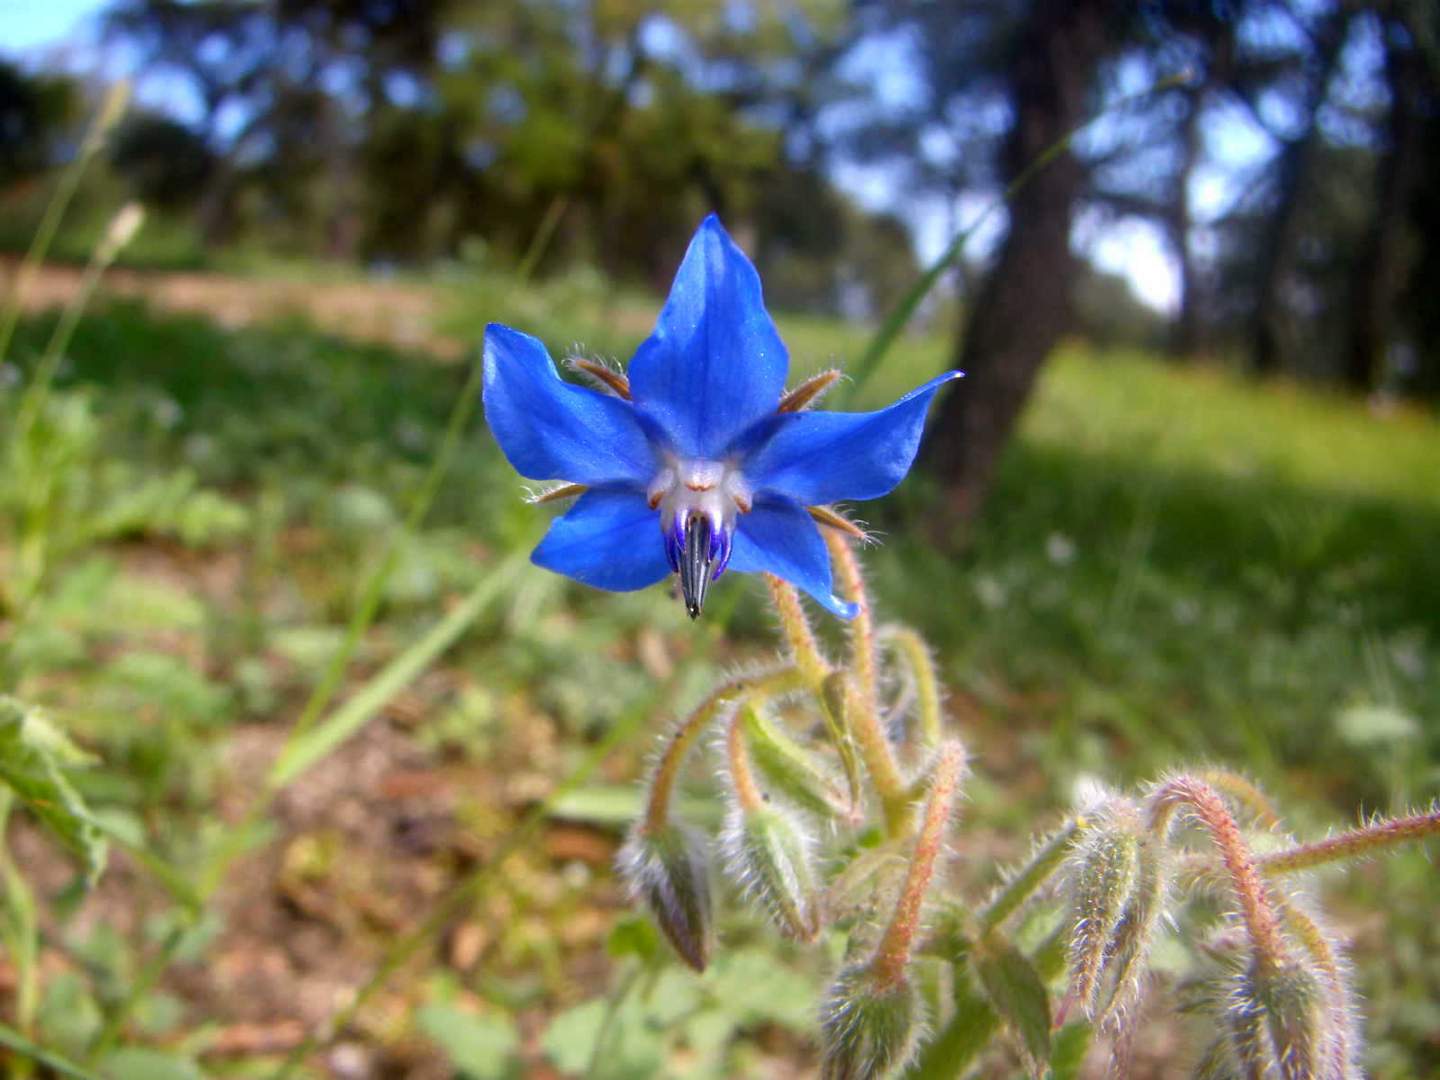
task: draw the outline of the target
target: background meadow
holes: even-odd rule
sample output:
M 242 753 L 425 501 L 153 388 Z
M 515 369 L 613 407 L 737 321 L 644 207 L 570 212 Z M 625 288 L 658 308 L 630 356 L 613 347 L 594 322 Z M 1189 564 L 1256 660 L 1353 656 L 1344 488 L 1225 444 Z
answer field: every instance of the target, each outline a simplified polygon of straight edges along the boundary
M 273 157 L 251 158 L 217 116 L 172 118 L 142 93 L 128 115 L 177 140 L 136 158 L 137 127 L 114 126 L 86 151 L 102 67 L 80 77 L 26 56 L 14 80 L 72 82 L 43 159 L 29 165 L 13 144 L 0 175 L 4 291 L 20 305 L 0 384 L 0 691 L 44 711 L 55 739 L 44 749 L 86 808 L 86 826 L 43 821 L 5 795 L 0 994 L 11 1075 L 139 1078 L 300 1075 L 348 1077 L 783 1077 L 815 1074 L 816 1001 L 841 947 L 804 953 L 739 912 L 722 917 L 724 948 L 703 978 L 677 966 L 615 877 L 612 860 L 642 801 L 637 780 L 661 732 L 720 675 L 774 651 L 779 638 L 758 580 L 723 580 L 696 624 L 664 586 L 622 596 L 591 591 L 527 564 L 553 512 L 533 505 L 483 426 L 472 380 L 484 324 L 497 320 L 540 336 L 553 352 L 625 360 L 651 328 L 683 237 L 720 197 L 763 269 L 796 379 L 833 365 L 857 373 L 876 328 L 920 274 L 933 219 L 870 211 L 819 162 L 787 169 L 781 133 L 639 29 L 659 19 L 711 65 L 812 56 L 764 20 L 719 27 L 687 9 L 596 6 L 597 49 L 641 40 L 652 89 L 636 92 L 618 59 L 513 71 L 476 44 L 472 62 L 428 70 L 456 124 L 475 94 L 513 84 L 528 104 L 493 158 L 447 173 L 443 123 L 433 159 L 407 172 L 406 93 L 368 101 L 346 150 L 311 162 L 283 139 L 353 112 L 348 83 L 312 112 L 268 114 Z M 1031 290 L 1077 293 L 974 514 L 954 517 L 955 474 L 931 464 L 886 501 L 856 508 L 882 540 L 865 554 L 878 607 L 920 630 L 935 648 L 950 723 L 975 757 L 948 873 L 954 888 L 980 888 L 1069 807 L 1079 784 L 1138 785 L 1184 763 L 1223 764 L 1263 785 L 1301 836 L 1434 802 L 1440 786 L 1440 450 L 1424 305 L 1397 286 L 1390 349 L 1358 388 L 1331 341 L 1341 273 L 1363 242 L 1358 196 L 1339 209 L 1312 190 L 1300 212 L 1290 350 L 1277 370 L 1256 366 L 1252 315 L 1230 303 L 1258 253 L 1233 248 L 1263 199 L 1193 224 L 1215 254 L 1200 345 L 1174 351 L 1175 300 L 1136 297 L 1136 253 L 1106 269 L 1106 246 L 1077 244 L 1077 264 Z M 1365 1018 L 1367 1076 L 1402 1078 L 1440 1071 L 1440 934 L 1432 844 L 1323 876 L 1326 904 L 1349 947 Z M 998 300 L 979 283 L 1005 242 L 982 234 L 872 371 L 835 392 L 847 407 L 874 408 L 952 365 L 977 334 L 1011 356 L 976 311 Z M 205 35 L 237 63 L 253 30 L 161 31 L 186 8 L 222 19 L 224 6 L 129 3 L 98 11 L 89 41 L 129 54 L 139 86 Z M 1385 76 L 1386 5 L 1360 6 L 1327 109 L 1383 128 L 1389 106 L 1346 85 Z M 440 29 L 504 43 L 523 25 L 566 42 L 557 5 L 513 3 L 492 19 L 437 5 Z M 1134 1076 L 1189 1075 L 1185 1026 L 1160 1017 L 1137 1036 Z M 872 41 L 858 84 L 885 70 L 891 14 L 837 4 L 834 48 Z M 139 197 L 150 214 L 86 304 L 84 273 L 121 204 Z M 22 257 L 77 160 L 78 195 L 22 298 Z M 1093 114 L 1126 88 L 1135 30 L 1094 62 Z M 319 65 L 408 54 L 376 29 L 361 46 L 314 31 Z M 844 244 L 802 244 L 813 189 L 837 206 Z M 1383 147 L 1358 137 L 1325 144 L 1359 178 L 1384 172 Z M 718 178 L 657 156 L 685 128 L 702 163 L 754 156 Z M 1107 134 L 1137 154 L 1174 135 L 1163 112 Z M 1260 30 L 1333 18 L 1326 5 L 1257 5 Z M 576 95 L 599 85 L 630 109 L 564 127 Z M 1420 207 L 1406 221 L 1410 285 L 1437 248 Z M 204 163 L 171 198 L 153 170 L 184 149 Z M 704 766 L 683 805 L 701 823 L 723 814 Z M 1181 982 L 1194 961 L 1171 939 L 1157 949 L 1160 983 Z M 953 195 L 965 209 L 1006 177 L 999 166 Z M 1017 1056 L 1001 1047 L 977 1075 L 1024 1075 Z M 645 196 L 673 182 L 677 192 L 641 230 Z M 851 100 L 850 120 L 877 139 L 893 131 Z M 1076 154 L 1100 178 L 1116 157 L 1082 144 Z M 1434 84 L 1421 79 L 1416 115 L 1434 127 Z M 1051 11 L 1040 3 L 1010 34 L 1034 33 Z M 984 368 L 947 394 L 986 396 Z M 104 843 L 110 855 L 91 886 L 82 871 Z M 1179 21 L 1161 44 L 1204 37 Z M 1100 1075 L 1095 1053 L 1063 1075 Z M 937 407 L 930 432 L 966 418 Z M 994 156 L 1005 131 L 971 136 Z M 593 186 L 574 162 L 607 163 Z M 1261 32 L 1239 21 L 1240 51 Z M 365 169 L 328 186 L 348 160 Z

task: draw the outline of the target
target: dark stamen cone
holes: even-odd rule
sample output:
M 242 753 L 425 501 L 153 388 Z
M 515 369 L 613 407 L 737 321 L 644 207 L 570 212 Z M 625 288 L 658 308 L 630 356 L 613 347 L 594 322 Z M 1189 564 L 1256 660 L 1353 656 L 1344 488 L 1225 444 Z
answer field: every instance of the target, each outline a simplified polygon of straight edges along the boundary
M 701 613 L 711 579 L 714 552 L 712 542 L 712 532 L 709 520 L 701 514 L 691 514 L 685 523 L 684 546 L 679 559 L 679 573 L 686 610 L 692 619 L 697 618 Z

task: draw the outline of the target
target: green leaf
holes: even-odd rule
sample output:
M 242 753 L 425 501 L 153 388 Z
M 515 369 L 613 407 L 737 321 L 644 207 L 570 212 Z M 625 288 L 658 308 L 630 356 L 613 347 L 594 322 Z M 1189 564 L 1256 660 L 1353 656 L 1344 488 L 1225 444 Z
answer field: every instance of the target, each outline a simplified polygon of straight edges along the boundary
M 1090 1024 L 1083 1021 L 1066 1024 L 1055 1034 L 1050 1060 L 1049 1080 L 1078 1080 L 1092 1041 L 1093 1031 Z
M 471 1013 L 449 1005 L 433 1004 L 420 1008 L 416 1020 L 422 1031 L 439 1045 L 456 1068 L 472 1080 L 500 1080 L 512 1071 L 519 1042 L 513 1023 L 497 1016 Z
M 84 864 L 88 884 L 94 885 L 105 865 L 107 846 L 84 801 L 61 772 L 61 765 L 77 765 L 90 761 L 89 757 L 33 709 L 9 697 L 0 697 L 0 779 Z
M 205 1075 L 194 1061 L 180 1056 L 142 1048 L 123 1048 L 106 1055 L 101 1062 L 101 1072 L 111 1080 L 205 1080 Z
M 981 943 L 974 955 L 976 970 L 987 998 L 1000 1016 L 1018 1037 L 1032 1072 L 1038 1071 L 1050 1058 L 1051 1021 L 1048 994 L 1044 982 L 1030 961 L 1011 944 L 992 936 Z

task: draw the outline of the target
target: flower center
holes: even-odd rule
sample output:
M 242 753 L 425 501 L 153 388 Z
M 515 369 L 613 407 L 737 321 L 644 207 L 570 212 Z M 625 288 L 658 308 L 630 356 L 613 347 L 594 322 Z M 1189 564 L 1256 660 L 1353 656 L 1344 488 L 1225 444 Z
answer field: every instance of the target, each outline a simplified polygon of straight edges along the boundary
M 670 567 L 679 575 L 687 611 L 693 619 L 700 614 L 710 582 L 722 575 L 729 561 L 737 515 L 751 510 L 751 493 L 740 470 L 731 463 L 700 459 L 671 459 L 653 479 L 648 489 L 649 504 L 659 510 L 660 527 Z

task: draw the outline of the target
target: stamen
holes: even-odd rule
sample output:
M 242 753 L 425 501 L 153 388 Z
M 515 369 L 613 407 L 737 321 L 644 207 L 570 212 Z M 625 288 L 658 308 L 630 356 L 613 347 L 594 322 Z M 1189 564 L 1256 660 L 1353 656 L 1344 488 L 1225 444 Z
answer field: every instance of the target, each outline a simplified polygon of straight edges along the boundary
M 631 394 L 627 376 L 600 362 L 582 357 L 572 357 L 567 360 L 568 366 L 588 376 L 592 380 L 624 400 L 631 400 Z
M 714 535 L 708 518 L 702 514 L 691 514 L 685 524 L 684 535 L 684 549 L 680 556 L 679 574 L 686 609 L 692 620 L 700 615 L 712 576 L 715 556 L 718 552 L 719 538 Z
M 783 396 L 778 406 L 778 412 L 799 412 L 814 403 L 838 381 L 842 374 L 839 369 L 827 369 L 809 378 Z

